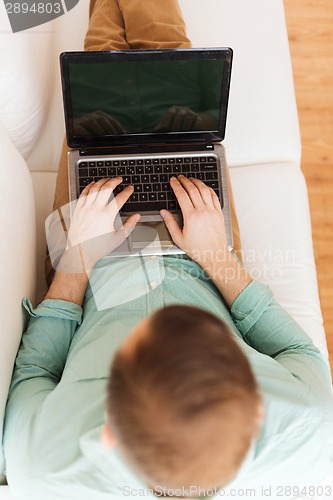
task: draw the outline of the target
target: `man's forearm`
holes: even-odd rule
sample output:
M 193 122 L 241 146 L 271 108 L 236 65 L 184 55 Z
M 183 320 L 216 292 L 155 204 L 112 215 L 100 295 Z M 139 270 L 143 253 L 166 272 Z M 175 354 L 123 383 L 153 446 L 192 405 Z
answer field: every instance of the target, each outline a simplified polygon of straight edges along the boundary
M 84 297 L 88 282 L 88 278 L 87 274 L 83 273 L 69 274 L 70 273 L 57 272 L 51 285 L 44 299 L 50 299 L 63 300 L 74 303 L 80 306 L 82 305 Z
M 61 270 L 57 271 L 48 291 L 44 299 L 63 300 L 74 303 L 80 306 L 82 305 L 89 279 L 89 276 L 82 264 L 82 272 L 70 272 L 74 268 L 71 261 L 74 257 L 69 253 L 64 255 L 58 267 Z
M 220 251 L 214 258 L 210 257 L 202 262 L 200 262 L 201 267 L 205 270 L 221 293 L 230 309 L 234 301 L 240 294 L 252 281 L 252 279 L 245 269 L 241 266 L 234 256 L 226 249 Z

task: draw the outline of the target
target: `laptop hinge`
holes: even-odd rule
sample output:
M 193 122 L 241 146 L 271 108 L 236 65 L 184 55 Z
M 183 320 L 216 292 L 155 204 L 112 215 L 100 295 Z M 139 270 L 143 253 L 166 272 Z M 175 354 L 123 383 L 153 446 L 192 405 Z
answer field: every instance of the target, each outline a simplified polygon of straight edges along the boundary
M 131 154 L 161 153 L 165 153 L 169 152 L 174 153 L 185 151 L 194 151 L 213 150 L 214 146 L 212 142 L 207 140 L 208 141 L 174 144 L 162 144 L 140 145 L 131 145 L 121 146 L 105 147 L 82 149 L 79 152 L 80 156 L 91 156 L 108 155 Z

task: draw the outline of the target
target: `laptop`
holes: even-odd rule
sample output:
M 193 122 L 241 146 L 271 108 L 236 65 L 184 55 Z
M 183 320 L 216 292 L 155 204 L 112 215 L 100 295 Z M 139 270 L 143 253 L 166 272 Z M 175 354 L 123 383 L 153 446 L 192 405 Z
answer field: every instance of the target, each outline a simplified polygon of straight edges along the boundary
M 198 178 L 213 188 L 219 198 L 225 217 L 229 249 L 233 248 L 228 182 L 223 141 L 225 133 L 233 52 L 231 48 L 210 48 L 204 49 L 135 50 L 125 51 L 69 52 L 60 54 L 60 60 L 67 144 L 72 149 L 68 154 L 69 198 L 71 203 L 76 200 L 86 185 L 103 177 L 123 176 L 123 183 L 115 189 L 114 196 L 128 184 L 134 185 L 134 192 L 119 212 L 121 222 L 125 222 L 129 215 L 139 212 L 142 218 L 135 229 L 122 245 L 112 252 L 112 256 L 129 256 L 184 253 L 173 241 L 158 210 L 164 208 L 170 210 L 182 228 L 182 217 L 180 208 L 170 185 L 170 177 L 181 174 Z

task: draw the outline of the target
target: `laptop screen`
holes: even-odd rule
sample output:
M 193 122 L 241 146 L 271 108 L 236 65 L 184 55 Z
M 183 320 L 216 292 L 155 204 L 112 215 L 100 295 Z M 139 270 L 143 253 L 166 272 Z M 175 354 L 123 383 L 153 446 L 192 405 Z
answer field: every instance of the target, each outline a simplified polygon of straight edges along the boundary
M 182 49 L 176 50 L 65 53 L 61 55 L 61 63 L 67 142 L 70 147 L 106 146 L 115 145 L 204 140 L 208 139 L 218 141 L 224 138 L 230 80 L 232 49 Z

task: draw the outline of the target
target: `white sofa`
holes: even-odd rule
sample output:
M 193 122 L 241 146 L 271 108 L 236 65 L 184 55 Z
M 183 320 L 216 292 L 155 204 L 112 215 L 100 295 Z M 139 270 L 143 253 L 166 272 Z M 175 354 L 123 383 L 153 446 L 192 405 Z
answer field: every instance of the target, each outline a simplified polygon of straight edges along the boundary
M 318 296 L 306 186 L 300 169 L 301 147 L 290 57 L 282 0 L 204 0 L 179 0 L 194 47 L 231 46 L 235 51 L 229 111 L 225 144 L 240 227 L 246 266 L 256 278 L 270 285 L 277 299 L 305 329 L 327 359 L 327 349 Z M 3 3 L 0 2 L 0 118 L 1 172 L 0 223 L 2 228 L 1 245 L 1 276 L 0 401 L 0 432 L 13 365 L 22 332 L 24 319 L 21 311 L 20 300 L 24 295 L 38 301 L 45 290 L 43 268 L 45 243 L 44 220 L 51 211 L 57 166 L 64 130 L 59 73 L 58 56 L 61 51 L 81 49 L 88 18 L 88 0 L 80 0 L 79 4 L 67 14 L 49 23 L 22 33 L 11 34 Z M 11 499 L 9 486 L 0 486 L 0 500 Z M 0 472 L 4 470 L 4 461 L 0 445 Z

